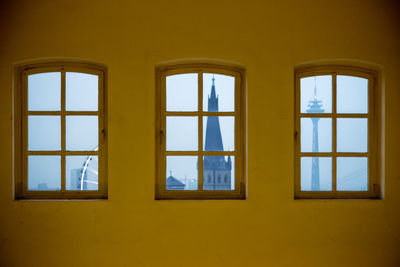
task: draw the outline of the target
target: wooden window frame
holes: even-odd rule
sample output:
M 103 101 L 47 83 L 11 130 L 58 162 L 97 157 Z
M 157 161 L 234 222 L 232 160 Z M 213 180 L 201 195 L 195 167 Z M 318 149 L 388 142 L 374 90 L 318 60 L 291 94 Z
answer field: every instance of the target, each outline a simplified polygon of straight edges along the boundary
M 246 199 L 246 160 L 246 146 L 245 142 L 246 138 L 246 126 L 245 113 L 246 109 L 245 78 L 245 70 L 239 67 L 226 65 L 197 63 L 193 64 L 179 64 L 156 67 L 156 156 L 156 170 L 155 199 Z M 190 112 L 170 111 L 166 112 L 166 77 L 170 75 L 181 74 L 186 73 L 198 73 L 198 111 Z M 212 73 L 232 76 L 235 77 L 235 112 L 224 112 L 223 111 L 213 112 L 203 111 L 203 73 Z M 235 116 L 235 151 L 203 151 L 203 116 Z M 166 151 L 166 120 L 167 116 L 198 116 L 198 151 Z M 166 190 L 166 155 L 177 155 L 198 156 L 198 190 Z M 235 156 L 235 190 L 203 190 L 203 155 L 214 155 Z
M 295 174 L 294 193 L 295 199 L 380 199 L 382 194 L 381 189 L 381 181 L 382 157 L 378 156 L 381 152 L 381 130 L 382 124 L 381 119 L 381 91 L 378 81 L 378 71 L 366 68 L 346 65 L 324 65 L 299 68 L 295 69 L 295 135 L 294 150 Z M 315 114 L 305 113 L 301 113 L 300 82 L 301 78 L 318 75 L 332 75 L 332 112 Z M 368 114 L 360 114 L 336 113 L 337 103 L 336 104 L 337 92 L 337 87 L 336 80 L 337 75 L 344 75 L 368 79 Z M 332 152 L 300 152 L 301 133 L 300 124 L 301 118 L 313 117 L 332 118 Z M 336 118 L 368 118 L 368 149 L 366 153 L 341 152 L 337 152 L 337 137 Z M 309 157 L 332 157 L 332 191 L 301 191 L 301 173 L 300 168 L 302 156 Z M 368 157 L 368 191 L 337 191 L 337 168 L 336 164 L 337 157 Z
M 107 68 L 101 64 L 76 61 L 61 61 L 49 61 L 15 65 L 14 70 L 13 109 L 13 158 L 14 196 L 15 200 L 32 199 L 108 199 L 107 171 L 107 113 L 106 92 Z M 61 72 L 61 107 L 60 111 L 28 111 L 27 88 L 28 85 L 27 78 L 29 74 L 44 73 L 47 72 Z M 65 98 L 66 94 L 65 81 L 66 72 L 77 72 L 98 75 L 98 111 L 65 111 Z M 28 135 L 27 121 L 28 115 L 56 115 L 60 116 L 61 124 L 61 150 L 57 151 L 28 151 L 27 139 Z M 28 191 L 28 174 L 27 161 L 28 155 L 57 155 L 61 156 L 61 191 Z M 66 151 L 66 115 L 94 115 L 98 116 L 98 151 Z M 66 159 L 70 155 L 93 155 L 98 156 L 98 190 L 76 191 L 66 190 L 66 175 L 65 171 Z

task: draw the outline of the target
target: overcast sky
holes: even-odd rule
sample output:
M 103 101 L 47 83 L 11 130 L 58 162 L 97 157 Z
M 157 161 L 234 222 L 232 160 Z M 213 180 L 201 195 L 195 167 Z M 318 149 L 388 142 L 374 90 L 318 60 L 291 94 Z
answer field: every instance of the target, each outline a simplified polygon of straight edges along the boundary
M 368 79 L 339 75 L 337 77 L 337 113 L 358 114 L 364 114 L 368 112 Z M 361 118 L 339 118 L 337 122 L 337 152 L 367 152 L 367 131 L 368 123 L 367 119 Z M 337 158 L 337 178 L 338 190 L 367 190 L 367 158 Z M 332 113 L 332 75 L 325 75 L 323 76 L 302 78 L 300 82 L 301 90 L 301 113 L 307 113 L 309 101 L 314 99 L 314 88 L 316 85 L 317 91 L 317 99 L 322 101 L 322 107 L 325 113 Z M 332 152 L 332 119 L 328 118 L 321 118 L 318 123 L 319 152 Z M 313 124 L 310 118 L 302 118 L 301 123 L 301 152 L 312 152 Z M 331 190 L 332 158 L 319 158 L 320 179 L 320 190 Z M 312 161 L 310 157 L 306 157 L 301 160 L 301 186 L 302 190 L 311 190 L 311 181 Z
M 198 74 L 180 74 L 167 77 L 166 84 L 167 111 L 198 111 Z M 198 117 L 191 117 L 175 116 L 166 118 L 166 140 L 167 151 L 198 151 Z M 234 77 L 216 74 L 203 73 L 203 110 L 208 111 L 208 98 L 211 93 L 212 79 L 214 75 L 216 89 L 219 105 L 219 111 L 234 111 L 234 84 L 235 80 Z M 169 176 L 171 172 L 174 177 L 184 181 L 191 178 L 197 179 L 197 157 L 189 156 L 169 156 L 167 159 L 166 176 Z M 220 129 L 223 143 L 224 151 L 235 151 L 234 128 L 234 116 L 219 116 Z M 207 121 L 208 117 L 203 117 L 203 150 L 205 143 Z M 232 189 L 234 189 L 234 170 L 231 171 L 231 179 Z
M 61 76 L 59 72 L 28 75 L 28 110 L 56 111 L 61 109 Z M 66 106 L 68 110 L 95 111 L 98 107 L 98 77 L 94 75 L 74 73 L 66 73 Z M 198 75 L 193 73 L 168 76 L 166 82 L 166 107 L 168 111 L 198 111 Z M 59 151 L 61 146 L 61 121 L 59 116 L 29 116 L 28 121 L 28 141 L 29 151 L 42 150 Z M 337 79 L 337 113 L 359 113 L 364 114 L 368 112 L 368 88 L 367 79 L 339 75 Z M 93 150 L 98 144 L 98 116 L 68 116 L 66 120 L 66 141 L 67 149 L 78 151 L 83 150 Z M 198 151 L 197 117 L 175 116 L 166 118 L 167 151 Z M 337 152 L 367 152 L 367 134 L 368 120 L 361 118 L 343 118 L 337 120 Z M 50 190 L 60 188 L 60 156 L 30 156 L 28 161 L 29 169 L 29 188 L 34 189 L 38 184 L 45 182 Z M 366 190 L 367 176 L 367 158 L 337 158 L 339 190 Z M 314 99 L 314 87 L 317 86 L 317 99 L 322 101 L 324 113 L 332 113 L 332 77 L 328 75 L 321 76 L 301 78 L 301 112 L 306 113 L 310 99 Z M 219 111 L 234 111 L 234 77 L 224 75 L 205 73 L 203 77 L 203 109 L 208 111 L 208 98 L 211 92 L 212 78 L 215 77 L 216 92 L 219 100 Z M 179 179 L 197 179 L 197 158 L 192 156 L 169 156 L 167 160 L 166 177 L 170 174 Z M 319 145 L 319 152 L 332 152 L 332 118 L 321 118 L 318 123 Z M 219 117 L 224 151 L 235 151 L 234 128 L 234 116 Z M 312 137 L 313 125 L 311 119 L 303 118 L 301 122 L 301 152 L 312 152 Z M 319 158 L 321 190 L 331 190 L 332 158 Z M 311 190 L 311 158 L 306 157 L 301 160 L 301 190 Z M 72 167 L 79 168 L 84 157 L 68 158 L 67 178 Z M 205 142 L 205 136 L 207 117 L 203 117 L 203 145 Z M 232 172 L 232 184 L 234 184 L 234 172 Z
M 61 111 L 61 72 L 52 72 L 50 73 L 33 74 L 28 76 L 28 110 L 33 111 Z M 98 76 L 89 74 L 66 72 L 66 109 L 70 111 L 97 111 L 98 107 Z M 28 150 L 33 151 L 59 151 L 61 148 L 61 116 L 39 116 L 35 115 L 28 118 Z M 93 151 L 98 145 L 98 116 L 66 116 L 66 149 L 73 151 Z M 28 161 L 28 188 L 31 190 L 37 190 L 39 184 L 45 183 L 48 190 L 60 190 L 61 186 L 61 156 L 29 156 Z M 78 168 L 82 168 L 88 156 L 70 156 L 66 158 L 66 185 L 69 190 L 71 183 L 71 170 Z M 88 178 L 97 182 L 97 169 L 98 167 L 97 156 L 89 164 Z

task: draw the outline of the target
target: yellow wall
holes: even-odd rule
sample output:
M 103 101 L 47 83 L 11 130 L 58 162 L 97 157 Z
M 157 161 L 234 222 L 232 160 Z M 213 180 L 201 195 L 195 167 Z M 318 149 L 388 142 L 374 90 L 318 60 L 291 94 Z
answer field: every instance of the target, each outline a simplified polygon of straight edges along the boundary
M 0 266 L 400 266 L 400 35 L 399 8 L 395 1 L 353 0 L 322 1 L 314 0 L 250 0 L 246 1 L 222 0 L 190 1 L 186 0 L 106 1 L 63 0 L 29 1 L 0 1 L 0 148 Z M 109 136 L 109 201 L 12 201 L 12 64 L 20 61 L 45 57 L 74 57 L 101 62 L 108 66 Z M 155 65 L 165 61 L 187 58 L 207 58 L 233 61 L 245 66 L 247 71 L 248 109 L 248 200 L 242 201 L 154 201 L 154 169 Z M 385 200 L 293 200 L 293 111 L 294 93 L 293 70 L 296 65 L 310 61 L 340 58 L 362 60 L 381 66 L 385 77 L 385 172 Z

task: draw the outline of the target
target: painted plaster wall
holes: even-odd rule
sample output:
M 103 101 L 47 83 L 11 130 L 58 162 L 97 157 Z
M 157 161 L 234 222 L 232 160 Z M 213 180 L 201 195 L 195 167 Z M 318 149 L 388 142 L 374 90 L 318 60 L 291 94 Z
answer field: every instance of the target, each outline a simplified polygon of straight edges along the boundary
M 322 1 L 313 0 L 225 1 L 205 1 L 197 2 L 179 0 L 161 1 L 46 1 L 0 1 L 0 8 L 0 162 L 0 266 L 400 266 L 400 118 L 400 35 L 399 8 L 395 1 L 354 0 Z M 108 66 L 109 140 L 109 201 L 12 201 L 12 64 L 20 61 L 46 57 L 74 57 L 101 62 Z M 188 58 L 205 58 L 234 61 L 245 66 L 247 72 L 248 116 L 248 199 L 244 201 L 154 201 L 154 169 L 155 65 L 162 62 Z M 366 61 L 381 66 L 385 80 L 385 200 L 293 200 L 293 114 L 294 92 L 293 70 L 296 65 L 310 61 L 341 58 Z

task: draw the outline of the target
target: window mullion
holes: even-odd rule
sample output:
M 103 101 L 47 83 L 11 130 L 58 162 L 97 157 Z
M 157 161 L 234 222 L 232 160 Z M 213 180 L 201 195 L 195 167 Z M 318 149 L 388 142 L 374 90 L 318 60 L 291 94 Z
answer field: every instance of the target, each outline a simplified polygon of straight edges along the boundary
M 332 76 L 332 155 L 333 153 L 332 162 L 332 191 L 335 192 L 337 191 L 337 170 L 336 166 L 337 140 L 337 118 L 336 114 L 337 104 L 337 75 L 335 72 Z
M 103 162 L 103 156 L 105 156 L 101 153 L 103 150 L 103 144 L 105 143 L 105 139 L 104 139 L 106 132 L 105 134 L 104 120 L 105 114 L 101 111 L 103 111 L 104 102 L 103 101 L 104 92 L 103 88 L 104 80 L 103 74 L 99 74 L 101 75 L 98 75 L 98 88 L 97 93 L 98 91 L 98 110 L 97 108 L 98 113 L 97 117 L 98 123 L 98 162 L 101 163 Z M 104 192 L 105 190 L 104 185 L 105 187 L 103 164 L 98 164 L 98 176 L 97 174 L 98 182 L 98 190 Z
M 198 110 L 199 114 L 198 119 L 198 152 L 199 150 L 198 157 L 198 191 L 203 191 L 203 114 L 203 73 L 201 70 L 198 74 Z
M 240 156 L 237 155 L 242 155 L 243 151 L 241 150 L 244 146 L 243 141 L 241 137 L 241 129 L 244 129 L 244 125 L 242 125 L 242 119 L 244 119 L 244 116 L 242 116 L 241 107 L 241 103 L 245 98 L 240 94 L 244 94 L 244 91 L 240 90 L 242 81 L 240 75 L 236 75 L 235 78 L 234 90 L 235 94 L 234 103 L 235 110 L 234 121 L 234 153 L 235 151 L 234 160 L 234 166 L 233 166 L 235 174 L 235 179 L 234 181 L 235 185 L 234 189 L 240 191 L 242 190 L 241 186 L 245 179 L 238 179 L 238 176 L 243 175 L 244 178 L 244 173 L 241 168 L 245 166 L 244 162 L 241 164 L 237 164 L 242 160 Z M 240 168 L 237 166 L 241 166 Z
M 62 69 L 61 74 L 61 190 L 63 193 L 66 189 L 66 175 L 65 166 L 66 160 L 65 156 L 66 146 L 66 129 L 65 102 L 65 88 L 66 86 L 65 71 L 66 70 Z

